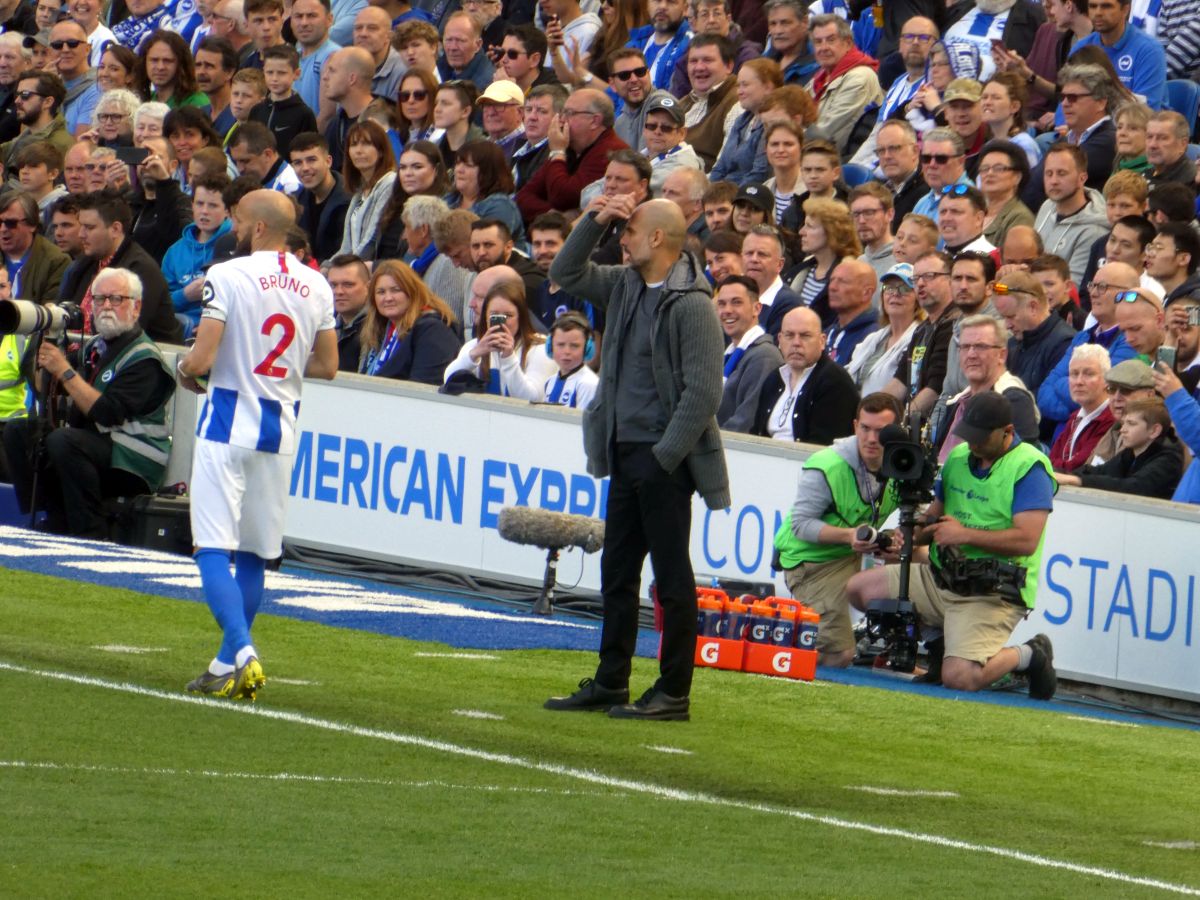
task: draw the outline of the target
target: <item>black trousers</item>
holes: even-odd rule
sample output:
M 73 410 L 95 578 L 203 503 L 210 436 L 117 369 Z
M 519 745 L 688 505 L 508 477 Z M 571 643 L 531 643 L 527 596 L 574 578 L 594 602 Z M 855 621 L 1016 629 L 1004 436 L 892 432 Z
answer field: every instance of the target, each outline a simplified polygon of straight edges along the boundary
M 689 695 L 693 673 L 697 620 L 696 588 L 689 550 L 692 502 L 695 486 L 685 464 L 668 475 L 654 457 L 649 443 L 622 443 L 616 447 L 609 487 L 601 573 L 604 616 L 596 681 L 606 687 L 617 689 L 628 687 L 632 658 L 636 650 L 641 573 L 646 556 L 649 552 L 663 615 L 660 676 L 654 687 L 671 696 L 682 697 Z
M 108 530 L 103 508 L 104 497 L 137 495 L 149 490 L 144 480 L 126 471 L 111 468 L 112 442 L 110 437 L 86 429 L 60 427 L 45 435 L 45 450 L 38 482 L 39 507 L 47 511 L 50 531 L 107 540 Z M 5 426 L 3 439 L 5 453 L 20 509 L 25 513 L 31 510 L 34 475 L 33 455 L 35 448 L 36 422 L 29 420 L 13 420 Z

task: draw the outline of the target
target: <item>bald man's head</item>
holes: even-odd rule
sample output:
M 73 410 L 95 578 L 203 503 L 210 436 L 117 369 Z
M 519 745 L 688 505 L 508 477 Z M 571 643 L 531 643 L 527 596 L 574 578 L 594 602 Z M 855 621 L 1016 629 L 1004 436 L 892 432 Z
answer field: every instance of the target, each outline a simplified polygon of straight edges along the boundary
M 497 265 L 484 270 L 476 275 L 472 284 L 469 305 L 476 319 L 489 292 L 497 285 L 501 283 L 509 283 L 523 287 L 524 283 L 519 273 L 511 267 L 506 265 Z
M 824 351 L 826 341 L 819 316 L 808 307 L 801 306 L 791 310 L 784 316 L 777 340 L 780 351 L 789 367 L 798 373 L 816 364 Z
M 630 218 L 620 239 L 620 244 L 626 256 L 628 264 L 640 273 L 648 281 L 661 279 L 665 272 L 679 257 L 684 244 L 687 226 L 682 212 L 676 204 L 664 199 L 654 199 L 639 205 Z
M 295 225 L 296 219 L 295 203 L 286 195 L 278 191 L 262 189 L 250 192 L 240 199 L 234 210 L 233 219 L 240 252 L 251 252 L 261 250 L 285 250 L 287 232 Z
M 1001 252 L 1003 263 L 1007 265 L 1012 264 L 1028 265 L 1031 261 L 1043 253 L 1043 243 L 1037 231 L 1032 226 L 1018 225 L 1008 229 L 1002 243 Z
M 839 263 L 831 274 L 828 289 L 829 306 L 844 324 L 859 315 L 870 306 L 876 285 L 875 271 L 869 263 L 858 259 L 850 259 Z

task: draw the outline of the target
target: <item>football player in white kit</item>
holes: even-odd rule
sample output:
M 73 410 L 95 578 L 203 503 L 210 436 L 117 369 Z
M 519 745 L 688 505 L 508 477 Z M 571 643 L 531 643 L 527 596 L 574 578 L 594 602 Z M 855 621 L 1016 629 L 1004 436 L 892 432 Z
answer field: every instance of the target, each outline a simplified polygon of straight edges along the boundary
M 296 220 L 292 201 L 276 191 L 258 190 L 243 197 L 232 216 L 240 250 L 244 255 L 209 269 L 203 289 L 204 308 L 193 347 L 177 366 L 183 387 L 207 395 L 197 425 L 191 484 L 191 528 L 206 601 L 223 632 L 222 648 L 207 669 L 187 686 L 187 691 L 251 701 L 266 680 L 249 632 L 262 598 L 266 562 L 282 553 L 282 532 L 303 376 L 332 379 L 339 368 L 332 291 L 324 278 L 285 250 L 286 233 Z M 232 552 L 236 571 L 229 571 Z

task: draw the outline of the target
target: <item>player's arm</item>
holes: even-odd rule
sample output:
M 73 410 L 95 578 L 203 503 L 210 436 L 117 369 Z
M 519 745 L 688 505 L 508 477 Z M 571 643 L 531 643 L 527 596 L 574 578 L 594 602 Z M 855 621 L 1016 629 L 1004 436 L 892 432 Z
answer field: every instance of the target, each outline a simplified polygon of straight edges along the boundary
M 184 358 L 178 362 L 178 371 L 182 384 L 191 391 L 202 392 L 194 379 L 208 375 L 215 360 L 218 348 L 224 332 L 224 322 L 216 318 L 202 317 L 197 329 L 194 344 Z
M 318 331 L 313 349 L 305 368 L 305 377 L 332 380 L 338 372 L 339 358 L 336 331 L 330 329 Z

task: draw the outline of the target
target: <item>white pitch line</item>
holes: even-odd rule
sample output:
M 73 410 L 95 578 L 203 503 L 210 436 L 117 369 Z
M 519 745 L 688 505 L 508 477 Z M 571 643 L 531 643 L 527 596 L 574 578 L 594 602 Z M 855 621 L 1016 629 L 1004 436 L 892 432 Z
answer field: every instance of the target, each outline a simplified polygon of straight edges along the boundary
M 1176 850 L 1193 850 L 1200 849 L 1200 844 L 1194 841 L 1188 840 L 1162 842 L 1145 840 L 1142 845 L 1158 848 Z
M 584 791 L 481 784 L 477 785 L 458 784 L 436 780 L 418 781 L 406 781 L 282 772 L 274 773 L 255 773 L 146 767 L 144 768 L 56 763 L 18 760 L 0 760 L 0 769 L 64 771 L 103 774 L 125 774 L 142 776 L 193 777 L 297 783 L 382 786 L 425 789 L 431 788 L 492 793 L 524 793 L 572 796 L 592 796 L 609 797 L 629 796 L 608 792 Z
M 693 755 L 693 751 L 684 749 L 661 745 L 643 745 L 644 749 L 665 754 L 682 755 Z
M 959 793 L 952 791 L 909 789 L 898 789 L 864 785 L 846 785 L 847 789 L 882 796 L 913 797 L 948 798 L 956 798 L 960 797 Z
M 343 723 L 289 711 L 210 699 L 202 696 L 168 692 L 131 684 L 57 671 L 35 669 L 0 661 L 0 670 L 168 701 L 196 705 L 210 709 L 302 725 L 336 733 L 368 738 L 567 778 L 658 798 L 721 808 L 757 812 L 836 828 L 995 857 L 1119 883 L 1146 887 L 1180 895 L 1200 897 L 1200 888 L 1044 856 L 995 845 L 979 844 L 945 836 L 814 813 L 805 810 L 740 800 L 607 775 L 593 771 L 455 744 L 447 741 Z
M 476 653 L 434 652 L 415 652 L 411 655 L 418 658 L 433 658 L 494 661 L 501 658 L 491 654 Z
M 1131 728 L 1138 728 L 1141 726 L 1135 723 L 1124 722 L 1101 718 L 1073 715 L 1066 715 L 1066 719 L 1094 724 Z
M 309 680 L 272 676 L 270 680 L 272 684 L 280 684 L 300 686 L 319 686 L 319 682 Z
M 92 649 L 111 653 L 134 654 L 140 654 L 168 652 L 169 648 L 163 647 L 142 647 L 117 644 L 110 644 L 108 645 L 94 645 Z
M 505 717 L 501 715 L 480 710 L 458 709 L 452 709 L 451 713 L 457 716 L 468 718 L 484 720 L 504 721 Z

